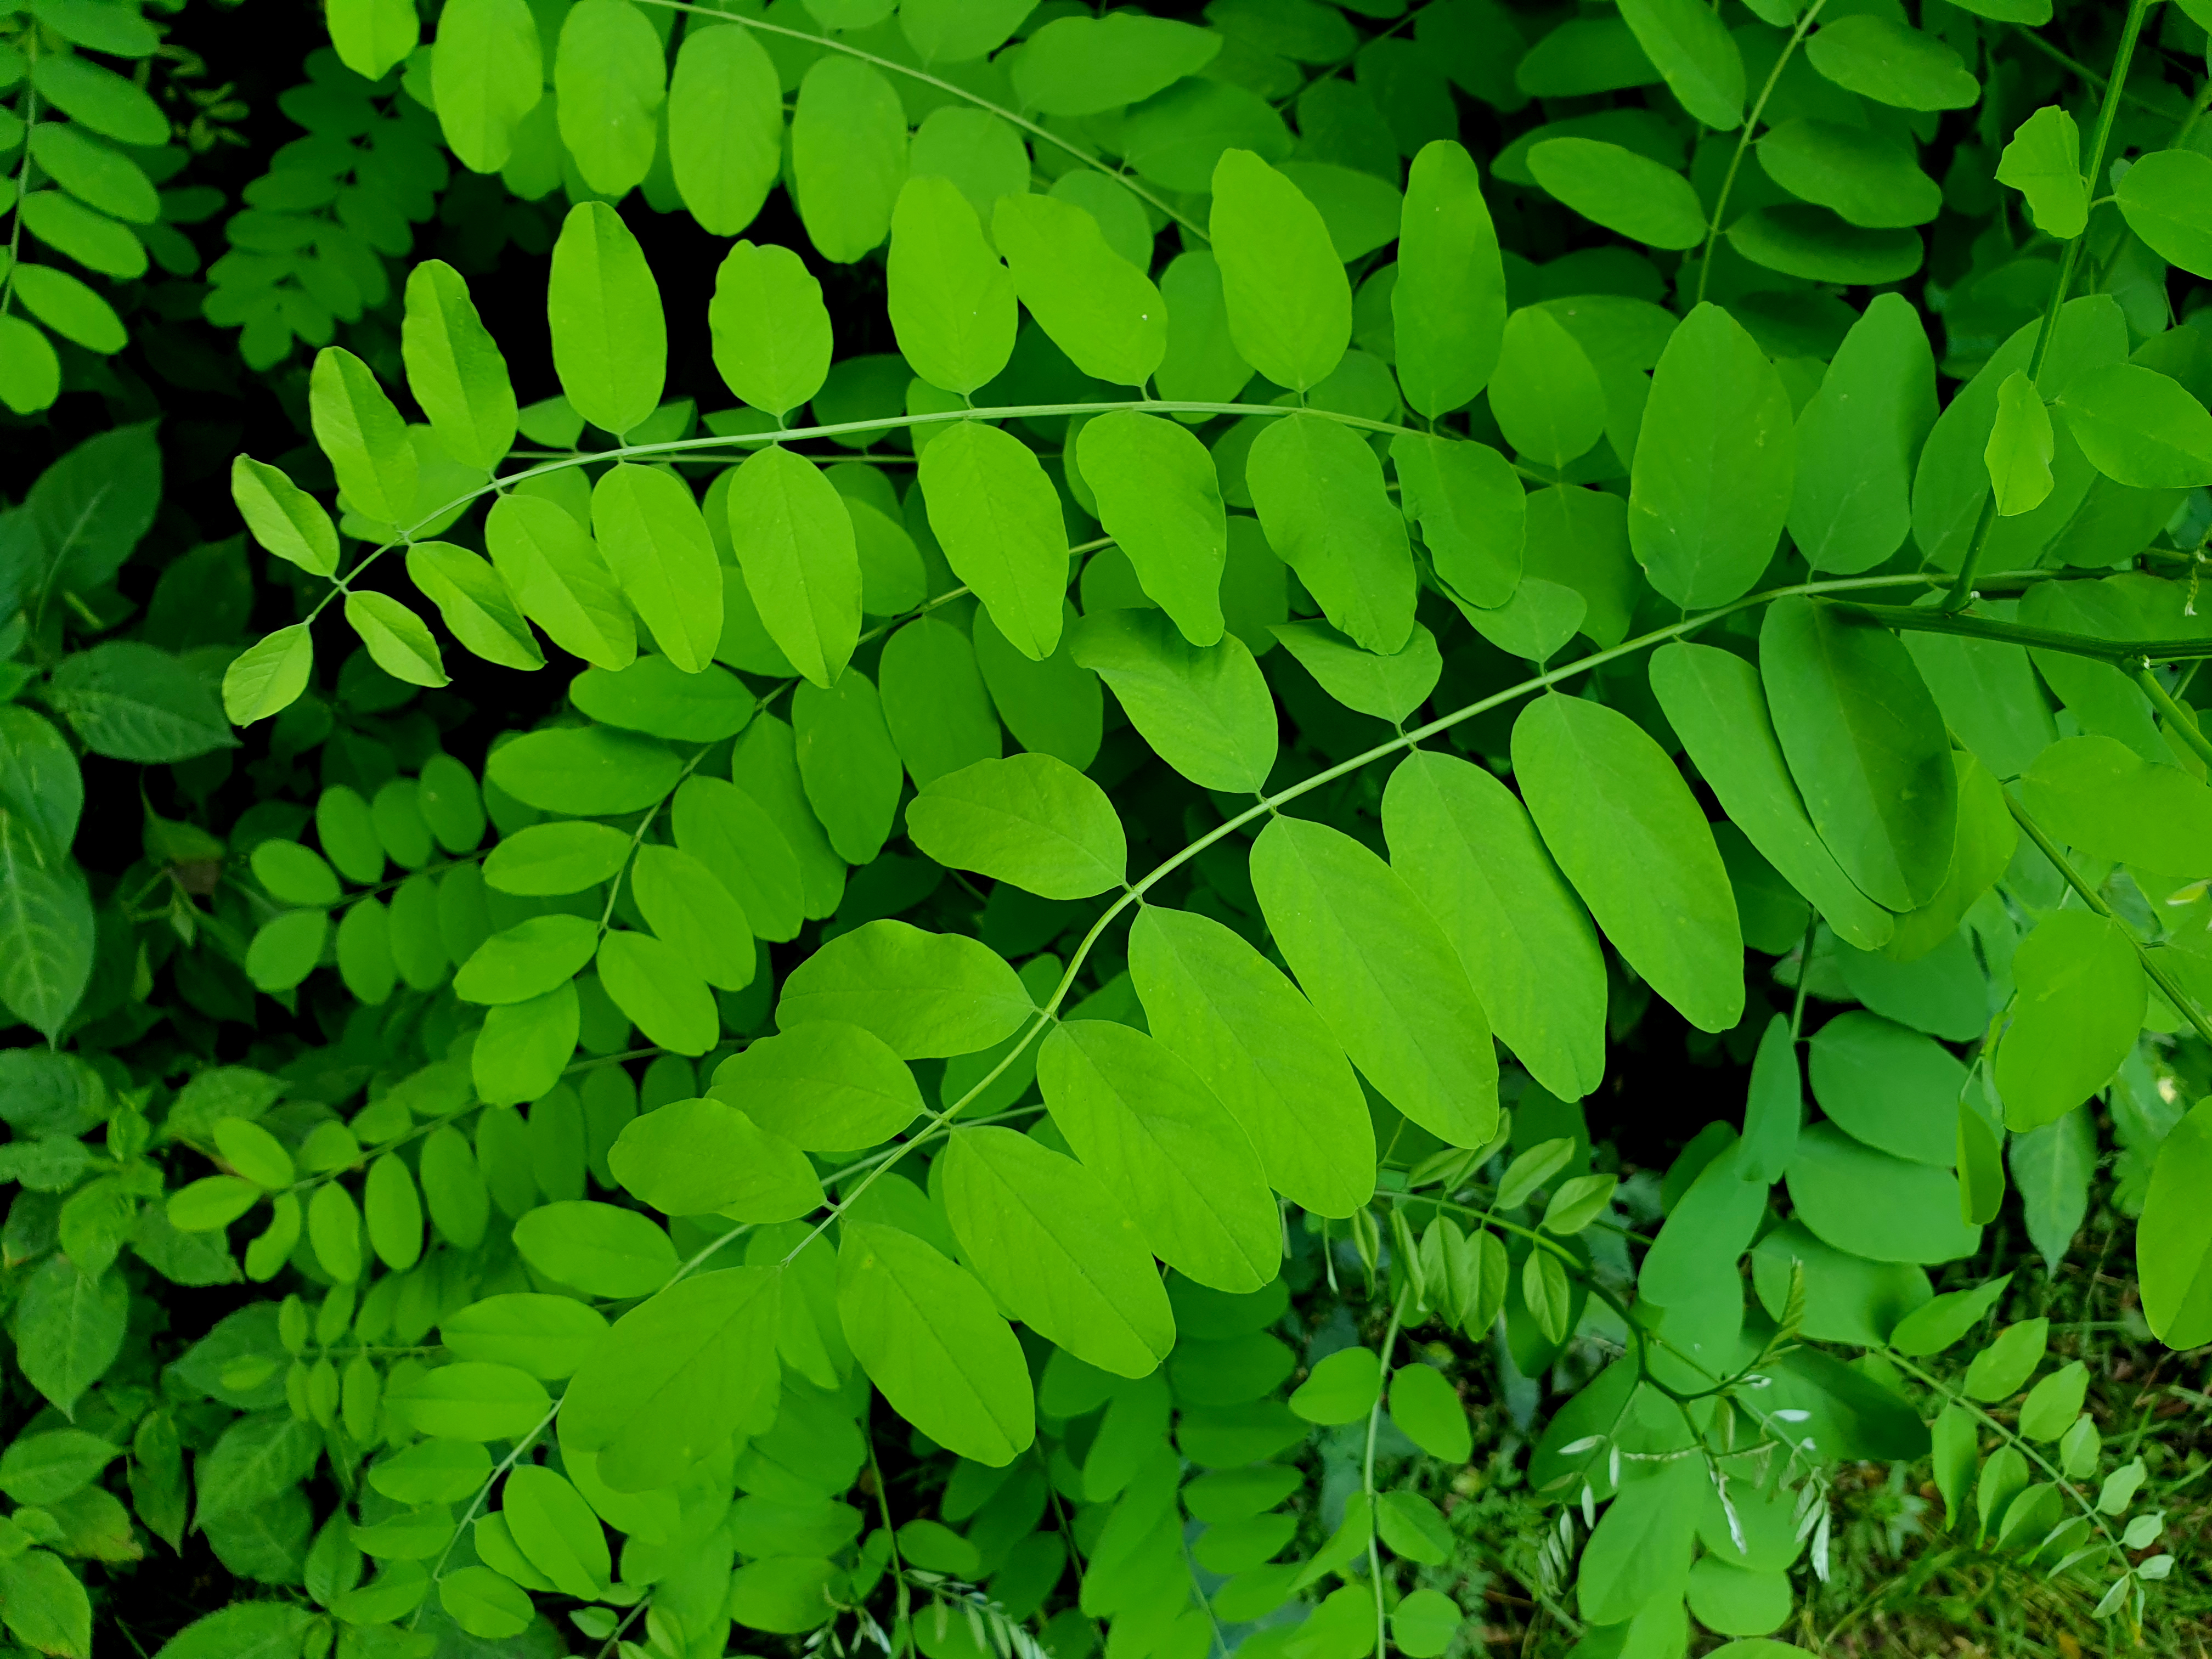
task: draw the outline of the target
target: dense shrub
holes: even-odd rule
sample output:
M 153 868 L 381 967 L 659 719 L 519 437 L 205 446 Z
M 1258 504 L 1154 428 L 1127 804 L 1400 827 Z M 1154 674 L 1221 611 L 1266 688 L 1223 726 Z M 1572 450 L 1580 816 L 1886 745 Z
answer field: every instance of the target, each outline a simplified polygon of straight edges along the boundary
M 7 1333 L 0 1621 L 24 1650 L 191 1658 L 909 1650 L 936 1659 L 1424 1659 L 1497 1650 L 1638 1659 L 1706 1652 L 2184 1650 L 2202 1626 L 2199 1349 L 2212 1328 L 2212 798 L 2193 683 L 2212 481 L 2212 149 L 2205 1 L 1896 0 L 1216 1 L 1186 17 L 1048 0 L 327 0 L 326 14 L 122 0 L 0 4 L 0 138 L 13 155 L 0 349 L 9 495 L 0 502 L 0 997 L 19 1024 L 0 1063 Z

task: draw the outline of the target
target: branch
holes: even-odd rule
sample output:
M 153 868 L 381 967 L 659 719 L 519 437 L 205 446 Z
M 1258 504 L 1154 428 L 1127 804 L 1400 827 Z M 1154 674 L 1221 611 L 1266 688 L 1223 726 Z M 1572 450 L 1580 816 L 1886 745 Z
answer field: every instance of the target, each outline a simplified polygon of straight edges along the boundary
M 2212 659 L 2212 638 L 2185 640 L 2104 640 L 1990 618 L 1942 611 L 1841 600 L 1829 602 L 1839 614 L 1902 631 L 1925 631 L 1996 641 L 2088 657 L 2130 671 L 2154 662 Z

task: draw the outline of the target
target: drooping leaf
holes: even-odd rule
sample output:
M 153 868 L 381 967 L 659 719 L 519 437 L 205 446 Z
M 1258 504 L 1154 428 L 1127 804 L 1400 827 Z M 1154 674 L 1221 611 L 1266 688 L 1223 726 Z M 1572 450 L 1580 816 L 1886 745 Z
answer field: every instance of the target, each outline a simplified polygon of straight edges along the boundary
M 1301 392 L 1318 384 L 1336 368 L 1351 340 L 1351 289 L 1320 214 L 1291 182 L 1249 149 L 1231 148 L 1223 151 L 1213 170 L 1210 240 L 1220 269 L 1229 330 L 1243 357 L 1270 380 Z

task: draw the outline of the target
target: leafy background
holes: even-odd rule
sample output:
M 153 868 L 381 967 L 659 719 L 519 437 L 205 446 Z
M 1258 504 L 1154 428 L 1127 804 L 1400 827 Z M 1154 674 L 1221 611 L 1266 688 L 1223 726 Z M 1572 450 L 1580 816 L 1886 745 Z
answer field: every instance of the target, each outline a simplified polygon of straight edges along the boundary
M 786 3 L 749 12 L 775 84 L 723 46 L 722 72 L 656 110 L 659 64 L 716 32 L 673 8 L 453 3 L 136 8 L 44 0 L 6 12 L 15 151 L 0 568 L 18 611 L 5 738 L 11 1307 L 0 1613 L 27 1648 L 233 1652 L 722 1652 L 734 1640 L 1060 1653 L 2190 1650 L 2205 1164 L 2197 937 L 2208 840 L 2188 666 L 2212 449 L 2203 17 L 2160 6 L 1422 8 L 1233 3 L 1148 38 L 1125 115 L 1020 55 L 1068 6 Z M 797 557 L 847 582 L 842 695 L 781 684 L 820 619 L 672 502 L 648 566 L 714 542 L 728 672 L 659 672 L 684 605 L 654 610 L 649 572 L 606 613 L 646 621 L 644 667 L 577 678 L 544 596 L 468 575 L 500 538 L 430 509 L 479 484 L 510 383 L 524 410 L 517 465 L 621 443 L 704 489 L 783 402 L 746 340 L 836 339 L 830 380 L 780 367 L 814 422 L 879 422 L 835 472 L 864 544 L 858 594 L 818 517 Z M 1305 1046 L 1289 1065 L 1337 1111 L 1223 1129 L 1163 1052 L 1200 1053 L 1137 939 L 1116 928 L 1061 983 L 1126 841 L 1133 877 L 1274 792 L 1559 664 L 1577 696 L 1454 722 L 1382 788 L 1391 756 L 1284 803 L 1363 926 L 1319 940 L 1282 858 L 1246 866 L 1240 836 L 1213 843 L 1146 898 L 1272 948 L 1234 963 Z M 1256 410 L 1304 379 L 1306 402 L 1413 432 L 1362 459 L 1321 414 L 1271 481 L 1255 440 L 1278 416 L 1193 424 L 1209 450 L 1097 451 L 1060 411 L 1005 428 L 940 503 L 908 482 L 957 407 L 1091 404 L 1150 336 L 1127 320 L 1140 268 L 1165 292 L 1158 390 Z M 1031 1135 L 927 1141 L 870 1197 L 771 1064 L 703 1094 L 725 1055 L 793 1054 L 794 994 L 848 972 L 867 1029 L 812 1062 L 934 1111 L 979 1085 L 1031 997 L 1079 1024 L 1015 1059 L 980 1103 Z M 1579 675 L 1571 664 L 1819 563 L 1903 605 L 1974 548 L 1984 640 L 1869 629 L 1783 600 Z M 736 1297 L 803 1237 L 817 1173 L 838 1200 L 837 1254 L 899 1265 L 931 1313 L 836 1289 L 827 1240 L 780 1274 L 781 1336 L 732 1304 L 713 1388 L 663 1412 L 630 1396 L 712 1296 Z M 1141 1208 L 1152 1174 L 1085 1137 L 1078 1049 L 1212 1129 L 1185 1144 L 1242 1255 Z M 1042 483 L 1051 531 L 1085 550 L 1051 681 L 1023 681 L 1034 589 L 1006 599 L 951 526 Z M 1158 1292 L 1123 1275 L 1120 1346 L 994 1247 L 988 1161 L 1079 1218 L 1076 1260 L 1101 1275 L 1170 1258 L 1168 1361 Z M 251 668 L 330 591 L 312 566 L 392 540 L 377 521 L 451 539 L 445 586 L 381 557 L 283 708 Z M 645 356 L 635 337 L 593 359 L 563 228 L 653 273 L 669 368 L 619 413 Z M 624 983 L 604 958 L 568 1041 L 482 1012 L 607 936 L 689 952 L 676 978 Z M 902 290 L 935 300 L 988 227 L 1029 313 L 1012 368 Z M 488 854 L 573 818 L 562 852 L 719 865 L 665 903 Z M 839 940 L 972 937 L 964 994 L 870 1007 L 884 969 Z M 410 316 L 467 356 L 471 297 L 501 358 L 441 402 L 403 335 Z M 1420 642 L 1366 606 L 1394 591 L 1385 478 L 1417 521 Z M 1543 947 L 1502 962 L 1452 886 L 1493 880 Z M 1213 521 L 1237 658 L 1176 571 Z M 731 237 L 795 254 L 717 318 Z M 504 986 L 453 976 L 495 925 L 532 927 Z M 1204 351 L 1172 332 L 1205 308 L 1194 249 L 1231 270 Z M 1018 223 L 980 210 L 1026 175 L 1067 204 Z M 1375 1021 L 1427 1036 L 1441 1085 L 1396 1066 Z M 1398 194 L 1470 254 L 1421 267 Z M 1363 549 L 1359 580 L 1332 588 L 1299 538 Z M 2081 880 L 2016 843 L 2000 779 Z M 941 781 L 1052 827 L 1009 837 Z M 1409 963 L 1378 1004 L 1334 969 Z

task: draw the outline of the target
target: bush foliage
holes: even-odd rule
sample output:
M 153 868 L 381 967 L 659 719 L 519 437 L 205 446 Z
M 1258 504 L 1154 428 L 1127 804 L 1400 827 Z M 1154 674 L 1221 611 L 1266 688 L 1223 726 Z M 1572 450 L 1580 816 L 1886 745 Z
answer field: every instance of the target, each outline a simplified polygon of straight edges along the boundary
M 2112 1342 L 2182 1353 L 2212 1341 L 2212 756 L 2192 691 L 2212 481 L 2212 149 L 2206 0 L 1216 0 L 1188 17 L 1052 0 L 330 0 L 269 93 L 221 79 L 253 8 L 34 0 L 0 8 L 0 139 L 14 156 L 0 343 L 12 495 L 0 501 L 0 998 L 20 1024 L 0 1063 L 8 1334 L 0 1620 L 21 1650 L 191 1659 L 908 1650 L 935 1659 L 1454 1659 L 1500 1644 L 1594 1659 L 1771 1655 L 1875 1638 L 1899 1556 L 2004 1587 L 1942 1618 L 2065 1650 L 2174 1642 L 2201 1613 L 2166 1510 L 2203 1467 L 2125 1420 Z

